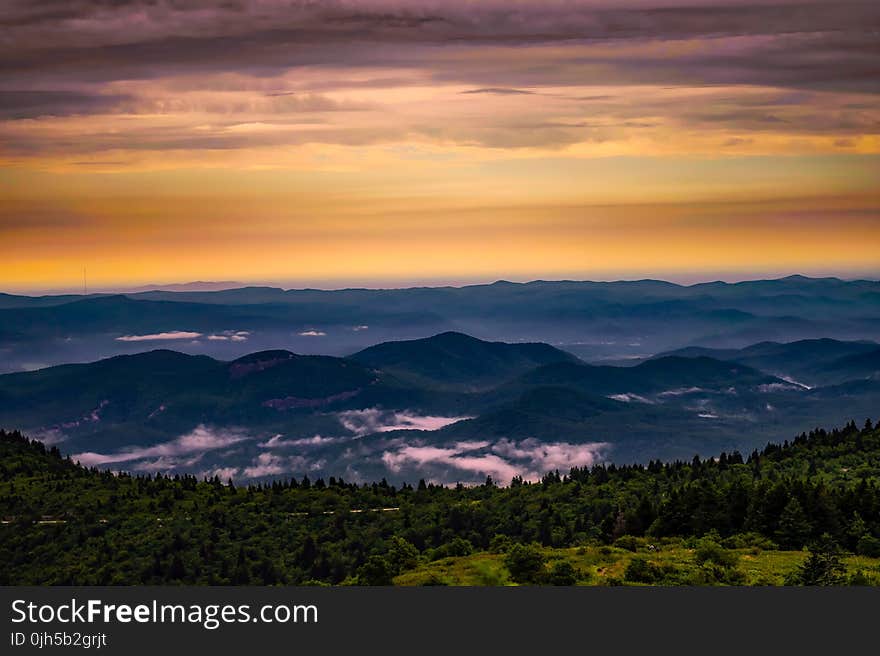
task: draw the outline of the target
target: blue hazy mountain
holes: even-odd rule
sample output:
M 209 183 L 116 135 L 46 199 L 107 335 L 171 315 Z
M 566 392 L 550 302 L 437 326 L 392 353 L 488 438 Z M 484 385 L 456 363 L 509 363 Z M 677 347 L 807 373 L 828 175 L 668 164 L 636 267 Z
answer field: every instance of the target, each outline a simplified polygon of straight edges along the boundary
M 566 465 L 589 456 L 622 463 L 751 449 L 778 435 L 874 414 L 880 400 L 880 380 L 861 375 L 877 362 L 877 350 L 863 351 L 870 345 L 841 343 L 791 346 L 791 356 L 807 362 L 815 351 L 817 365 L 854 379 L 809 388 L 731 358 L 739 352 L 718 352 L 718 359 L 701 353 L 660 357 L 631 366 L 590 365 L 548 344 L 487 342 L 464 334 L 446 332 L 424 339 L 382 343 L 347 357 L 301 354 L 282 349 L 264 350 L 227 360 L 163 349 L 0 376 L 0 426 L 26 430 L 88 464 L 101 464 L 124 470 L 206 474 L 217 471 L 247 480 L 316 472 L 344 475 L 349 479 L 412 478 L 426 467 L 452 481 L 482 476 L 493 467 Z M 743 352 L 779 359 L 778 348 L 759 344 Z
M 473 389 L 485 388 L 500 383 L 539 366 L 552 363 L 578 362 L 576 356 L 543 343 L 521 343 L 513 344 L 483 341 L 458 332 L 446 332 L 432 337 L 415 340 L 387 342 L 370 347 L 351 356 L 355 361 L 390 373 L 401 379 L 418 385 Z
M 880 345 L 874 342 L 847 342 L 825 338 L 782 343 L 764 342 L 741 349 L 714 349 L 702 347 L 688 347 L 666 355 L 677 355 L 691 358 L 701 356 L 739 363 L 783 376 L 810 386 L 834 384 L 850 380 L 869 378 L 880 378 Z
M 269 287 L 247 287 L 214 291 L 153 291 L 112 295 L 31 297 L 0 295 L 0 371 L 13 371 L 71 362 L 82 362 L 161 347 L 228 360 L 259 350 L 284 349 L 299 353 L 348 355 L 385 341 L 413 340 L 448 331 L 462 332 L 486 340 L 512 343 L 545 342 L 588 361 L 622 361 L 693 346 L 721 349 L 740 349 L 759 342 L 830 338 L 842 341 L 880 340 L 880 282 L 796 277 L 731 284 L 718 282 L 687 286 L 652 280 L 609 282 L 541 281 L 448 287 L 396 289 L 291 290 Z M 167 335 L 199 335 L 171 340 Z

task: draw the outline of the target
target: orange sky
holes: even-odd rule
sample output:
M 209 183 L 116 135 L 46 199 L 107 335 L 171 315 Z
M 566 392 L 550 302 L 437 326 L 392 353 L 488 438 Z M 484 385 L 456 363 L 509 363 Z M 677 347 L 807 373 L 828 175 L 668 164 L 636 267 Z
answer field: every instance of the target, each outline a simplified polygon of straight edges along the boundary
M 458 281 L 541 278 L 698 277 L 722 271 L 746 278 L 750 272 L 877 274 L 880 248 L 880 108 L 877 84 L 862 72 L 871 51 L 860 52 L 864 15 L 798 14 L 806 23 L 794 34 L 771 13 L 724 33 L 711 19 L 713 3 L 670 24 L 642 13 L 653 3 L 635 2 L 624 12 L 597 0 L 575 11 L 552 2 L 543 12 L 520 2 L 521 20 L 506 22 L 490 11 L 434 4 L 431 10 L 449 12 L 441 26 L 399 7 L 403 19 L 388 22 L 389 3 L 362 2 L 366 27 L 341 32 L 349 16 L 302 6 L 229 20 L 228 8 L 176 15 L 171 7 L 134 14 L 106 7 L 73 19 L 29 16 L 0 46 L 9 66 L 0 70 L 0 278 L 3 291 L 75 288 L 86 265 L 92 288 L 202 280 L 401 284 L 426 280 Z M 579 35 L 602 29 L 604 12 L 614 10 L 615 25 L 634 26 L 623 37 L 574 39 L 562 30 L 575 22 Z M 262 22 L 272 20 L 297 35 L 275 43 Z M 214 50 L 218 38 L 241 41 L 236 58 Z M 846 49 L 827 35 L 831 19 L 849 39 Z M 834 69 L 800 74 L 806 61 Z M 157 43 L 176 51 L 158 57 L 150 47 Z M 57 50 L 29 46 L 40 35 Z M 13 2 L 6 11 L 31 11 Z

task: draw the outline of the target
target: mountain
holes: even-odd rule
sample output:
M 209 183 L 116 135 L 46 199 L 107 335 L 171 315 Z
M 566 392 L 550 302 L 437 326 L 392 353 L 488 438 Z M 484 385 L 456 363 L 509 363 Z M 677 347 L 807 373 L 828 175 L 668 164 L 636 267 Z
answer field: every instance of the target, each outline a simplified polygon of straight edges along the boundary
M 880 380 L 880 347 L 872 350 L 842 357 L 827 364 L 823 369 L 823 373 L 827 379 L 838 381 L 862 379 Z
M 350 357 L 354 360 L 368 366 L 385 371 L 401 379 L 418 385 L 472 389 L 485 388 L 499 383 L 542 365 L 559 362 L 577 363 L 577 357 L 543 343 L 518 343 L 488 342 L 455 332 L 446 332 L 426 339 L 383 343 L 363 350 Z
M 830 338 L 843 341 L 880 340 L 880 282 L 793 277 L 731 284 L 720 282 L 687 286 L 652 280 L 602 282 L 568 281 L 498 282 L 479 286 L 394 289 L 289 290 L 273 287 L 247 287 L 215 291 L 149 291 L 110 296 L 0 297 L 0 372 L 30 369 L 68 362 L 85 362 L 144 349 L 144 343 L 121 341 L 121 337 L 154 337 L 150 347 L 173 346 L 176 350 L 228 360 L 259 350 L 283 349 L 305 354 L 348 355 L 385 341 L 410 341 L 449 331 L 465 333 L 483 340 L 513 343 L 547 342 L 588 362 L 609 362 L 643 358 L 689 346 L 737 350 L 759 342 Z M 167 338 L 182 333 L 200 333 L 187 340 Z
M 117 293 L 134 294 L 144 292 L 160 291 L 183 292 L 210 292 L 223 291 L 231 289 L 238 289 L 244 287 L 242 283 L 231 281 L 194 281 L 186 283 L 158 284 L 151 284 L 138 287 L 121 290 Z
M 690 347 L 667 354 L 688 357 L 705 356 L 738 363 L 763 370 L 811 386 L 836 384 L 848 380 L 876 376 L 880 368 L 878 364 L 878 355 L 880 348 L 875 342 L 848 342 L 824 338 L 783 343 L 763 342 L 741 349 L 713 349 L 698 347 Z
M 441 431 L 442 435 L 466 439 L 483 439 L 490 437 L 513 439 L 535 438 L 548 441 L 561 440 L 590 441 L 590 421 L 606 413 L 616 413 L 618 417 L 631 409 L 624 403 L 586 394 L 578 390 L 563 386 L 545 386 L 528 390 L 515 400 L 503 404 L 473 419 L 458 422 Z
M 377 344 L 348 358 L 294 353 L 285 349 L 260 350 L 237 358 L 220 359 L 163 349 L 0 376 L 0 425 L 24 429 L 87 464 L 108 464 L 127 471 L 209 474 L 216 471 L 245 480 L 262 480 L 295 473 L 320 472 L 361 480 L 421 476 L 427 470 L 438 480 L 478 480 L 507 453 L 542 458 L 599 457 L 621 463 L 755 448 L 778 434 L 875 414 L 880 395 L 880 379 L 865 378 L 877 356 L 828 359 L 852 345 L 797 346 L 805 367 L 813 351 L 825 369 L 836 367 L 844 382 L 811 389 L 741 363 L 706 357 L 665 356 L 630 366 L 589 365 L 548 344 L 487 342 L 459 333 L 445 332 L 429 338 Z M 776 347 L 758 343 L 748 353 L 773 354 Z M 108 298 L 111 309 L 119 299 Z
M 745 388 L 770 384 L 781 384 L 785 381 L 752 368 L 703 356 L 699 357 L 668 356 L 648 361 L 633 367 L 598 366 L 573 363 L 560 363 L 543 366 L 524 375 L 517 382 L 522 385 L 569 385 L 593 394 L 608 395 L 620 395 L 674 393 L 691 388 L 710 389 L 716 390 L 733 387 Z
M 355 362 L 327 356 L 303 356 L 283 351 L 259 352 L 231 362 L 216 361 L 206 356 L 190 356 L 165 349 L 133 355 L 119 356 L 89 364 L 66 365 L 35 371 L 0 376 L 0 418 L 8 425 L 25 426 L 53 439 L 62 440 L 70 447 L 87 449 L 152 444 L 177 436 L 203 423 L 268 430 L 283 425 L 299 424 L 306 431 L 325 427 L 340 428 L 338 422 L 320 416 L 310 419 L 289 419 L 293 415 L 324 412 L 353 398 L 378 380 L 373 372 Z

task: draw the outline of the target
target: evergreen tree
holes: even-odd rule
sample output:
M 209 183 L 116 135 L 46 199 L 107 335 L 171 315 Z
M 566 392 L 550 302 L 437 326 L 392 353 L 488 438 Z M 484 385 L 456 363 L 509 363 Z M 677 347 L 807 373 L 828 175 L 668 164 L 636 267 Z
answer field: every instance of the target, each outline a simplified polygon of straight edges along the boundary
M 786 584 L 792 585 L 815 586 L 830 586 L 843 585 L 847 584 L 846 569 L 840 558 L 839 548 L 829 535 L 823 534 L 819 541 L 810 547 L 810 553 L 805 562 L 786 580 Z
M 811 535 L 812 527 L 800 503 L 796 498 L 792 497 L 786 505 L 780 517 L 776 537 L 781 547 L 795 549 L 801 548 Z

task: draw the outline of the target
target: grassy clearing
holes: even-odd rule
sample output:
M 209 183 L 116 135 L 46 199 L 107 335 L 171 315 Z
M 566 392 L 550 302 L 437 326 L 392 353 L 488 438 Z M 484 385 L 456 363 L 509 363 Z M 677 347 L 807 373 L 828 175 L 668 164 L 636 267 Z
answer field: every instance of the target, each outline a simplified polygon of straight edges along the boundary
M 656 550 L 649 549 L 646 544 L 640 544 L 635 551 L 614 546 L 589 546 L 560 549 L 542 548 L 548 569 L 559 560 L 568 561 L 578 573 L 578 585 L 645 585 L 627 579 L 627 567 L 633 559 L 642 559 L 664 571 L 664 577 L 659 585 L 707 585 L 700 563 L 695 559 L 695 549 L 683 540 L 653 541 Z M 504 554 L 481 552 L 467 556 L 446 558 L 423 564 L 394 578 L 395 585 L 408 586 L 432 585 L 477 586 L 515 585 L 506 567 Z M 807 551 L 784 551 L 749 547 L 728 550 L 737 559 L 735 567 L 742 575 L 742 585 L 783 585 L 785 576 L 804 562 L 808 555 Z M 842 558 L 849 575 L 862 571 L 871 585 L 880 585 L 880 559 L 849 555 Z

